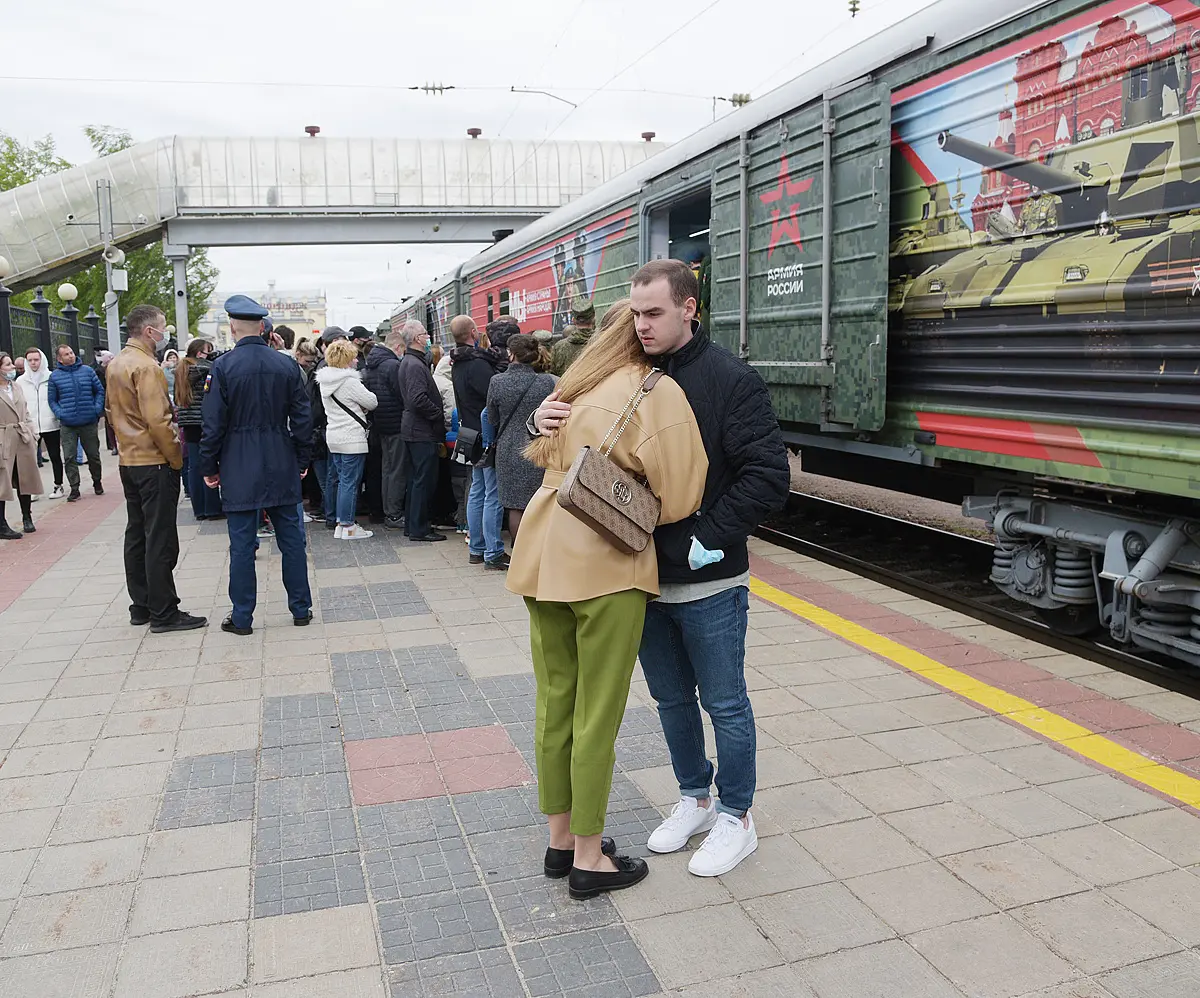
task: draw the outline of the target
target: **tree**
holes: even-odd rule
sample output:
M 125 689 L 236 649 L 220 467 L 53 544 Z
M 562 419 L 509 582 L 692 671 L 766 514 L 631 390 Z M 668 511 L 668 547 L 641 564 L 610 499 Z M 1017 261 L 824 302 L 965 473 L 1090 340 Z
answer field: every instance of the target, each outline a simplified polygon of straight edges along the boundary
M 124 266 L 128 275 L 128 290 L 122 294 L 122 312 L 137 304 L 152 304 L 163 310 L 169 321 L 174 319 L 173 265 L 164 255 L 161 242 L 128 252 Z M 73 165 L 58 156 L 53 138 L 47 136 L 27 146 L 0 132 L 0 190 L 6 190 L 68 168 Z M 198 323 L 216 286 L 219 272 L 209 259 L 204 248 L 193 250 L 186 269 L 189 328 L 194 336 L 198 330 Z M 91 305 L 101 316 L 107 284 L 103 264 L 99 263 L 68 278 L 80 291 L 75 306 L 86 312 Z M 130 132 L 106 125 L 84 127 L 84 132 L 98 157 L 108 155 L 128 149 L 135 142 Z M 28 308 L 34 292 L 13 296 L 12 305 Z M 44 293 L 56 310 L 62 307 L 55 288 L 46 287 Z

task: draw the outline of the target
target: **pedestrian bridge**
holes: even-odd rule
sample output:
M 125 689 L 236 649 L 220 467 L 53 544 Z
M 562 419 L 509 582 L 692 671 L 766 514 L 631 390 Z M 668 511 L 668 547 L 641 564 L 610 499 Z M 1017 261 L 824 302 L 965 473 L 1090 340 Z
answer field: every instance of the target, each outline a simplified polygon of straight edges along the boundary
M 202 138 L 169 136 L 136 144 L 128 149 L 0 194 L 0 255 L 7 257 L 16 272 L 7 284 L 15 290 L 58 279 L 95 262 L 104 245 L 97 188 L 106 181 L 111 192 L 113 242 L 127 250 L 164 238 L 171 256 L 186 257 L 190 246 L 249 246 L 358 243 L 491 242 L 496 231 L 513 230 L 601 185 L 665 147 L 653 142 L 545 142 L 466 140 L 283 138 Z

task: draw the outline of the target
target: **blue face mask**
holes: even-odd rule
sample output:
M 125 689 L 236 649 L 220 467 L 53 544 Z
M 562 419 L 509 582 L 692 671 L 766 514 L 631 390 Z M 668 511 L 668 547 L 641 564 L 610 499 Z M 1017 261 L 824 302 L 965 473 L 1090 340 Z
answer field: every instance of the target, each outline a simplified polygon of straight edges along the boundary
M 424 348 L 425 355 L 427 359 L 430 359 L 432 355 L 432 343 L 428 340 Z
M 15 381 L 18 375 L 14 367 L 13 369 L 6 372 L 5 371 L 3 376 L 5 380 L 10 382 Z

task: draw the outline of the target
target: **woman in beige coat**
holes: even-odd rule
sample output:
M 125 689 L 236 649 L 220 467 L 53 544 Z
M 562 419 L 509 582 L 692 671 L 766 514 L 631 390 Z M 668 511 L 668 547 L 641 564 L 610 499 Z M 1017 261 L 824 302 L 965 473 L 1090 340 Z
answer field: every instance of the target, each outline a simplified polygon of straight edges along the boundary
M 537 682 L 536 743 L 540 809 L 548 816 L 550 837 L 544 873 L 555 878 L 569 874 L 570 895 L 578 900 L 637 884 L 648 872 L 643 860 L 616 855 L 612 841 L 601 838 L 615 759 L 615 741 L 623 716 L 649 599 L 659 593 L 654 540 L 641 553 L 625 554 L 558 504 L 558 487 L 583 446 L 599 447 L 652 368 L 635 333 L 633 315 L 623 303 L 559 382 L 559 399 L 572 403 L 571 418 L 554 436 L 533 441 L 525 455 L 545 470 L 543 483 L 527 507 L 508 571 L 508 589 L 525 597 L 531 621 L 531 650 Z M 708 463 L 693 413 L 680 387 L 663 376 L 641 402 L 610 455 L 615 464 L 646 481 L 661 503 L 661 524 L 686 519 L 700 507 Z
M 27 406 L 24 394 L 15 384 L 16 368 L 12 359 L 7 353 L 0 352 L 0 540 L 21 539 L 23 535 L 9 527 L 5 515 L 6 504 L 19 497 L 24 533 L 33 533 L 35 529 L 31 513 L 31 496 L 43 494 L 43 487 L 36 457 L 36 434 Z

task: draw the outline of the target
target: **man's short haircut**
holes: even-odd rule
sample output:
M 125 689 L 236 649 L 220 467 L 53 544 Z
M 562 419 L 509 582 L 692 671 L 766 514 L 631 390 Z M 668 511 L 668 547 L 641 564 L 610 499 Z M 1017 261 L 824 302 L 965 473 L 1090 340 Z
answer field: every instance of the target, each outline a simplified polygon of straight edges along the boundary
M 386 347 L 397 353 L 403 352 L 406 345 L 403 328 L 388 333 L 384 342 Z
M 470 316 L 461 313 L 450 320 L 449 329 L 452 337 L 457 345 L 468 345 L 473 342 L 478 332 L 476 324 Z
M 158 318 L 165 318 L 165 313 L 155 305 L 143 304 L 133 308 L 126 316 L 126 325 L 130 337 L 141 337 L 146 326 L 153 325 Z
M 407 320 L 402 328 L 406 346 L 413 346 L 419 338 L 427 333 L 426 327 L 422 323 L 417 320 Z
M 55 352 L 56 358 L 61 358 L 62 352 L 65 349 L 74 350 L 69 343 L 62 343 L 57 345 Z M 27 356 L 29 351 L 27 351 L 25 356 Z
M 639 269 L 632 278 L 632 286 L 648 285 L 660 279 L 667 279 L 673 303 L 677 306 L 682 306 L 689 297 L 699 304 L 699 283 L 691 268 L 684 261 L 672 259 L 662 259 L 649 262 Z
M 41 352 L 39 348 L 35 346 L 30 346 L 25 352 L 23 356 L 27 358 L 32 354 L 38 354 Z M 61 344 L 59 346 L 67 346 L 70 344 Z M 57 347 L 56 349 L 56 356 L 57 354 Z
M 294 348 L 296 336 L 295 332 L 292 328 L 285 325 L 274 326 L 274 332 L 279 335 L 286 350 L 290 350 Z

